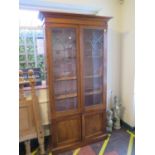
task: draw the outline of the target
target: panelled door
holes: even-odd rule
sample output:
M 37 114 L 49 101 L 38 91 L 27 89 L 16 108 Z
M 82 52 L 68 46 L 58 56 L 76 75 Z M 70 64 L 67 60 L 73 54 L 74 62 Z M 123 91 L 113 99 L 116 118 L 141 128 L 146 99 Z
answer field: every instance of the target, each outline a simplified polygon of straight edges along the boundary
M 81 27 L 80 31 L 81 37 L 81 44 L 82 66 L 83 66 L 82 73 L 82 93 L 83 111 L 83 129 L 84 127 L 83 133 L 84 131 L 83 136 L 85 140 L 96 138 L 96 136 L 99 136 L 105 134 L 105 120 L 106 122 L 105 113 L 106 99 L 104 95 L 106 86 L 104 83 L 105 72 L 104 69 L 104 29 L 99 27 L 92 27 L 86 26 L 88 27 Z
M 49 75 L 50 79 L 47 81 L 52 81 L 49 85 L 51 96 L 52 96 L 51 100 L 54 103 L 51 103 L 52 131 L 53 147 L 58 147 L 73 143 L 80 143 L 82 136 L 82 125 L 80 97 L 80 90 L 79 65 L 78 38 L 78 30 L 77 26 L 73 25 L 57 24 L 52 24 L 52 26 L 48 26 L 47 35 L 50 39 L 49 47 L 48 51 L 50 51 L 49 56 L 49 65 L 53 66 L 47 68 L 53 68 L 48 72 L 52 75 Z

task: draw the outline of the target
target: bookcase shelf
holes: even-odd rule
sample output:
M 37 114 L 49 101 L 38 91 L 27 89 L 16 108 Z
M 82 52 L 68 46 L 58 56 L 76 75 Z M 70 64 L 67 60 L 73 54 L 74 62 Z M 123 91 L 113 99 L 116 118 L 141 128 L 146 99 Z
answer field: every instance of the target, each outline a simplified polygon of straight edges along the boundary
M 77 93 L 74 93 L 70 94 L 60 95 L 55 98 L 58 100 L 70 98 L 77 97 Z
M 55 80 L 57 81 L 61 81 L 70 80 L 74 80 L 78 79 L 74 76 L 69 76 L 71 77 L 60 77 Z
M 94 78 L 101 78 L 103 76 L 99 74 L 100 75 L 91 75 L 85 76 L 85 79 Z
M 95 90 L 93 91 L 87 92 L 86 90 L 85 95 L 85 96 L 94 95 L 103 93 L 102 92 L 102 90 Z

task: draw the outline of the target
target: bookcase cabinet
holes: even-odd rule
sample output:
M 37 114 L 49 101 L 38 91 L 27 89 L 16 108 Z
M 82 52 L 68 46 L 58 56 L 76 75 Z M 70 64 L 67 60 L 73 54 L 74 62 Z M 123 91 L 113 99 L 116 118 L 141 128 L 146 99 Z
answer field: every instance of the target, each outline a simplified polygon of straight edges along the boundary
M 50 107 L 51 129 L 51 148 L 53 155 L 63 151 L 76 148 L 105 138 L 106 134 L 106 105 L 107 83 L 107 29 L 107 22 L 112 17 L 107 17 L 87 15 L 48 12 L 40 12 L 40 18 L 43 22 L 43 25 L 45 32 L 46 60 L 47 65 L 48 89 Z

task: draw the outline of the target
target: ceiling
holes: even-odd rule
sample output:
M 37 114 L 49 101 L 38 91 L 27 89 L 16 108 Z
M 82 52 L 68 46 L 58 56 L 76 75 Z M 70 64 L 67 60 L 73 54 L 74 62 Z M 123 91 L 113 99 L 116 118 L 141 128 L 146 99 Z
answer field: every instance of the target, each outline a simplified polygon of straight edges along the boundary
M 101 8 L 103 1 L 101 0 L 95 0 L 95 4 L 94 1 L 94 0 L 61 0 L 19 0 L 19 4 L 20 8 L 25 9 L 29 9 L 45 11 L 49 11 L 64 12 L 80 13 L 91 14 L 96 14 L 99 10 L 100 12 Z

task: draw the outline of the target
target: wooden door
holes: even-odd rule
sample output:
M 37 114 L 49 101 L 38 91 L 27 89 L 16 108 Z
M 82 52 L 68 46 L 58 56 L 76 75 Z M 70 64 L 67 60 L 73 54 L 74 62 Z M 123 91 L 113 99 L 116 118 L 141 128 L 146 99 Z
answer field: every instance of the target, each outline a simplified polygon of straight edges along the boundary
M 63 24 L 53 24 L 48 26 L 46 33 L 47 33 L 48 49 L 47 57 L 48 61 L 49 74 L 48 76 L 50 96 L 52 126 L 51 125 L 52 137 L 52 143 L 54 148 L 58 148 L 70 144 L 80 143 L 82 136 L 82 120 L 80 100 L 80 89 L 79 66 L 79 60 L 78 43 L 79 45 L 78 38 L 78 30 L 77 26 L 73 25 Z
M 104 29 L 100 27 L 90 27 L 92 26 L 82 27 L 82 25 L 80 31 L 81 39 L 81 43 L 82 67 L 83 65 L 82 74 L 82 80 L 81 78 L 82 84 L 82 92 L 83 114 L 83 139 L 86 141 L 91 140 L 104 136 L 105 132 L 106 118 L 105 114 L 106 102 L 106 70 L 104 66 L 106 65 L 106 61 L 105 56 L 106 58 L 105 47 L 105 41 Z

